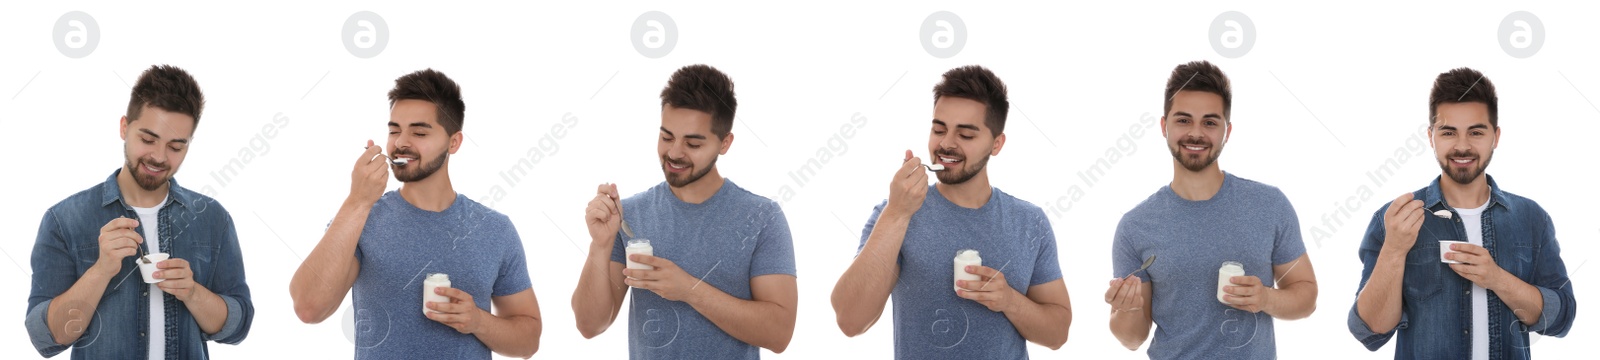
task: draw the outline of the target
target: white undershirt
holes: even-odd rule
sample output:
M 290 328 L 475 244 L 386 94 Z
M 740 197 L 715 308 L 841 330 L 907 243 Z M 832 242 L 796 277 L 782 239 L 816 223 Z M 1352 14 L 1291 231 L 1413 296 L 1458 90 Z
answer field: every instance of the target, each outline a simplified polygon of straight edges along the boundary
M 165 359 L 164 304 L 163 291 L 155 284 L 148 284 L 149 304 L 149 327 L 146 333 L 149 339 L 149 359 Z M 159 212 L 168 199 L 164 198 L 156 207 L 149 208 L 133 207 L 138 217 L 139 225 L 143 227 L 143 238 L 147 253 L 152 254 L 160 252 L 159 247 Z
M 1472 360 L 1487 360 L 1489 351 L 1489 335 L 1487 293 L 1486 289 L 1472 283 L 1471 288 L 1472 316 Z M 1483 246 L 1482 215 L 1488 204 L 1487 200 L 1485 203 L 1475 208 L 1469 209 L 1455 208 L 1456 212 L 1460 215 L 1467 235 L 1468 242 L 1479 246 Z

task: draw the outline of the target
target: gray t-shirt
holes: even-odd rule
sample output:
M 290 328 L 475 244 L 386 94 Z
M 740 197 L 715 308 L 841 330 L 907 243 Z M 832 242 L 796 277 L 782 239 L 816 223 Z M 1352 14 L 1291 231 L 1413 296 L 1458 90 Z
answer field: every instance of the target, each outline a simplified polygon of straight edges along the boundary
M 460 333 L 450 327 L 427 318 L 423 314 L 423 281 L 431 272 L 448 274 L 451 287 L 468 292 L 480 309 L 491 310 L 491 297 L 511 295 L 531 288 L 522 243 L 513 225 L 506 216 L 458 194 L 452 205 L 440 213 L 418 208 L 405 201 L 399 193 L 390 190 L 374 205 L 366 222 L 355 254 L 360 263 L 360 271 L 352 290 L 357 359 L 490 359 L 491 351 L 473 335 Z
M 654 256 L 668 260 L 708 285 L 739 299 L 752 300 L 750 280 L 758 276 L 776 274 L 795 276 L 796 272 L 793 244 L 786 218 L 776 202 L 744 190 L 726 179 L 716 194 L 700 204 L 690 204 L 677 199 L 664 182 L 641 193 L 622 200 L 623 216 L 637 237 L 650 240 Z M 759 359 L 759 348 L 739 340 L 726 333 L 687 303 L 667 300 L 648 290 L 630 288 L 628 331 L 630 359 Z M 611 257 L 613 262 L 626 264 L 624 236 L 619 232 Z
M 1294 209 L 1280 190 L 1265 184 L 1225 174 L 1223 185 L 1210 200 L 1192 201 L 1181 198 L 1166 185 L 1123 216 L 1117 228 L 1112 248 L 1113 264 L 1112 277 L 1123 277 L 1138 269 L 1147 257 L 1156 255 L 1157 259 L 1148 270 L 1137 275 L 1143 280 L 1153 282 L 1152 312 L 1156 329 L 1147 354 L 1154 359 L 1276 359 L 1272 316 L 1265 313 L 1252 313 L 1227 306 L 1217 300 L 1218 272 L 1223 262 L 1232 261 L 1242 264 L 1247 276 L 1257 276 L 1265 286 L 1274 286 L 1272 266 L 1292 262 L 1305 252 Z
M 896 359 L 1027 359 L 1026 341 L 1004 314 L 992 311 L 978 302 L 958 297 L 954 289 L 954 259 L 958 251 L 964 249 L 978 250 L 983 265 L 1001 270 L 1011 288 L 1026 295 L 1029 287 L 1057 280 L 1062 277 L 1058 261 L 1055 238 L 1049 222 L 1041 208 L 994 188 L 989 201 L 977 209 L 964 208 L 946 200 L 934 185 L 930 185 L 923 206 L 911 217 L 899 255 L 900 272 L 891 295 Z M 863 248 L 887 202 L 876 206 L 863 231 L 857 254 Z

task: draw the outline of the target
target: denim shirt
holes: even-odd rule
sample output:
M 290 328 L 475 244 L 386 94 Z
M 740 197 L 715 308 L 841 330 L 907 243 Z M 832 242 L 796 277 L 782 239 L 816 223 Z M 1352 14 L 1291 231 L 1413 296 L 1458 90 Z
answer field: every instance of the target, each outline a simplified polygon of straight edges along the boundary
M 72 287 L 99 258 L 99 234 L 102 227 L 117 217 L 137 218 L 137 214 L 123 199 L 116 180 L 118 169 L 103 183 L 73 195 L 50 208 L 43 216 L 31 257 L 32 281 L 25 323 L 31 342 L 42 356 L 51 357 L 71 347 L 73 359 L 111 359 L 144 358 L 149 352 L 149 336 L 164 336 L 160 334 L 147 334 L 150 316 L 165 316 L 161 313 L 150 314 L 149 285 L 143 282 L 136 263 L 137 256 L 124 257 L 121 271 L 111 278 L 93 316 L 78 318 L 84 314 L 68 311 L 66 328 L 86 330 L 79 339 L 68 345 L 56 344 L 47 322 L 47 311 L 53 299 Z M 143 235 L 143 226 L 159 226 L 159 241 L 168 245 L 172 257 L 188 260 L 193 280 L 221 297 L 227 306 L 227 317 L 220 331 L 212 335 L 205 335 L 181 301 L 167 297 L 168 306 L 175 307 L 175 317 L 166 324 L 169 329 L 175 328 L 175 336 L 166 338 L 170 359 L 208 359 L 207 340 L 236 345 L 247 336 L 254 311 L 245 277 L 241 254 L 231 215 L 212 198 L 189 191 L 171 180 L 167 201 L 158 213 L 158 224 L 142 223 L 136 231 Z M 71 310 L 75 304 L 61 304 Z
M 1426 206 L 1427 215 L 1415 243 L 1405 258 L 1401 320 L 1395 328 L 1386 333 L 1374 333 L 1359 316 L 1353 304 L 1348 315 L 1348 329 L 1368 350 L 1377 351 L 1398 332 L 1395 359 L 1467 359 L 1471 358 L 1472 334 L 1471 282 L 1460 276 L 1440 261 L 1440 240 L 1466 240 L 1464 225 L 1452 207 L 1444 201 L 1437 177 L 1430 186 L 1412 194 Z M 1516 315 L 1493 291 L 1488 291 L 1489 360 L 1518 360 L 1531 358 L 1528 332 L 1536 332 L 1547 336 L 1564 337 L 1570 330 L 1576 311 L 1574 294 L 1549 215 L 1534 201 L 1501 190 L 1490 176 L 1488 183 L 1491 189 L 1489 202 L 1481 216 L 1483 245 L 1499 267 L 1519 279 L 1537 288 L 1543 299 L 1543 308 L 1538 321 L 1530 326 L 1521 322 Z M 1360 289 L 1366 285 L 1385 240 L 1384 216 L 1386 205 L 1374 214 L 1359 251 L 1363 267 Z M 1454 215 L 1447 221 L 1430 213 L 1446 209 Z

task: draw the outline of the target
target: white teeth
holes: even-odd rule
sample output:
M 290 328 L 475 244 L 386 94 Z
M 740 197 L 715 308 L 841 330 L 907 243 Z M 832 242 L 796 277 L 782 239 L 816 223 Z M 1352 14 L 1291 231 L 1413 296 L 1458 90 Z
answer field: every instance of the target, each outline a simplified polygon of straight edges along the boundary
M 1453 159 L 1452 161 L 1456 163 L 1463 163 L 1461 164 L 1469 163 L 1473 160 L 1471 159 Z
M 939 157 L 940 161 L 945 162 L 953 163 L 955 162 L 959 162 L 959 160 L 951 158 L 945 157 Z
M 1185 146 L 1186 149 L 1196 151 L 1200 151 L 1205 149 L 1205 147 L 1191 146 Z
M 674 164 L 670 163 L 668 163 L 668 166 L 674 169 L 683 169 L 688 167 L 686 166 L 678 166 Z

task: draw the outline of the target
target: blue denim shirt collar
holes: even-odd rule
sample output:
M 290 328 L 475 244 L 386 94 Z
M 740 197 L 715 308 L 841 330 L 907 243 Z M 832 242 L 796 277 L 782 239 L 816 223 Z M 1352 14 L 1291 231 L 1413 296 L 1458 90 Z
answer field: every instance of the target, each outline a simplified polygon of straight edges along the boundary
M 119 168 L 111 173 L 105 182 L 101 184 L 100 189 L 102 206 L 109 206 L 114 202 L 121 203 L 124 208 L 131 210 L 131 207 L 123 200 L 117 178 L 123 169 Z M 191 196 L 188 190 L 179 186 L 176 179 L 169 179 L 167 202 L 162 205 L 178 204 L 187 207 Z
M 1419 199 L 1426 205 L 1424 206 L 1432 211 L 1443 210 L 1449 210 L 1450 205 L 1445 203 L 1441 186 L 1442 176 L 1435 178 L 1423 191 Z M 1508 211 L 1516 211 L 1512 202 L 1507 201 L 1506 195 L 1499 187 L 1492 176 L 1485 174 L 1490 190 L 1490 197 L 1486 208 L 1501 207 Z

